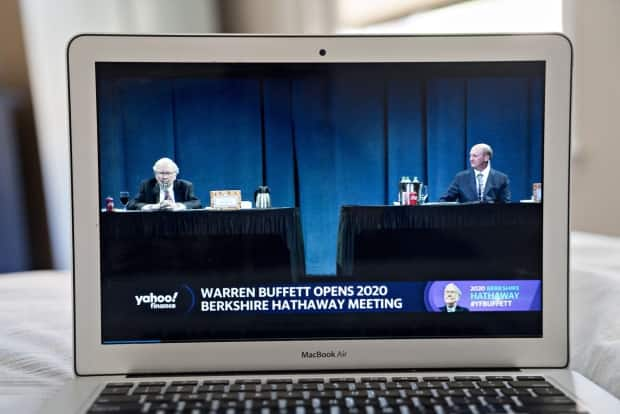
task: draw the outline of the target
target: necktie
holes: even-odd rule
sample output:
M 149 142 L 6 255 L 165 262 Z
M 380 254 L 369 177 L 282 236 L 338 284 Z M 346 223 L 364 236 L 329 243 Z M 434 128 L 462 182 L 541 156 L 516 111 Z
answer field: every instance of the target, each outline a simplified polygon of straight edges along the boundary
M 482 173 L 478 173 L 477 175 L 478 181 L 478 193 L 479 201 L 483 201 L 483 183 L 482 178 L 483 180 L 483 175 Z
M 164 199 L 167 200 L 171 200 L 172 198 L 170 194 L 170 190 L 168 188 L 166 191 L 165 189 Z

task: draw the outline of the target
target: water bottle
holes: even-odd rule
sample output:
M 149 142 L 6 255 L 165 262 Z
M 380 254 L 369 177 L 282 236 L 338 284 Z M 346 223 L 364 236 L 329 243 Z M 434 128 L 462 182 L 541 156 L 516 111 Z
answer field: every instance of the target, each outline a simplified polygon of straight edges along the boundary
M 399 199 L 400 205 L 409 205 L 409 194 L 411 187 L 411 181 L 409 177 L 407 176 L 402 176 L 399 185 Z

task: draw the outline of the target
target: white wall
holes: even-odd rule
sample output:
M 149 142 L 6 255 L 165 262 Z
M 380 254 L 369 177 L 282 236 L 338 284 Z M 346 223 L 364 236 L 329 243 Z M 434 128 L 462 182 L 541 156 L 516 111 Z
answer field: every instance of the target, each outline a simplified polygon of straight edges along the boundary
M 362 28 L 340 28 L 339 32 L 352 33 L 402 33 L 419 34 L 454 33 L 513 33 L 536 32 L 560 32 L 562 28 L 562 0 L 475 0 L 419 13 L 382 24 L 373 25 Z
M 130 33 L 161 32 L 207 32 L 218 31 L 214 0 L 186 0 L 182 2 L 163 0 L 107 0 L 102 2 L 79 0 L 20 0 L 21 14 L 35 116 L 46 201 L 46 205 L 40 207 L 47 209 L 54 267 L 68 270 L 71 265 L 71 233 L 67 95 L 66 64 L 66 44 L 75 34 L 89 32 Z
M 307 33 L 332 33 L 335 22 L 336 0 L 221 0 L 222 22 L 222 31 L 238 33 L 276 33 L 283 34 L 290 33 L 294 34 Z
M 575 54 L 574 71 L 573 148 L 571 203 L 571 220 L 574 229 L 620 236 L 620 174 L 617 169 L 620 163 L 620 50 L 620 0 L 594 0 L 588 1 L 568 0 L 567 5 L 566 27 L 573 39 Z

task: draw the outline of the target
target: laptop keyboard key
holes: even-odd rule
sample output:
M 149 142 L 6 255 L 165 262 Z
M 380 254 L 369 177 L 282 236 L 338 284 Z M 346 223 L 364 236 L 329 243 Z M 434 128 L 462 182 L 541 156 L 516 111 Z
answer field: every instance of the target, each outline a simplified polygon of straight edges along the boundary
M 447 384 L 449 388 L 475 388 L 475 386 L 474 382 L 470 381 L 454 381 L 447 383 Z
M 549 388 L 538 388 L 534 389 L 534 393 L 538 396 L 554 396 L 563 395 L 565 394 L 561 391 L 557 389 L 552 387 L 547 387 Z
M 163 387 L 150 386 L 139 386 L 133 391 L 132 395 L 141 394 L 159 394 L 163 391 Z
M 266 384 L 291 384 L 293 383 L 293 379 L 291 378 L 281 378 L 277 379 L 268 379 L 266 382 Z
M 258 384 L 236 384 L 238 383 L 231 385 L 228 387 L 228 391 L 231 392 L 256 392 L 260 391 L 262 385 Z
M 459 381 L 480 381 L 482 380 L 481 377 L 477 376 L 454 376 L 454 381 L 458 382 Z
M 216 384 L 214 385 L 210 384 L 206 384 L 197 388 L 197 392 L 224 392 L 227 388 L 228 386 L 220 384 Z
M 483 388 L 479 389 L 469 389 L 468 392 L 471 396 L 476 396 L 474 397 L 483 396 L 492 396 L 497 395 L 497 394 L 494 389 L 486 388 Z
M 520 396 L 518 395 L 532 396 L 531 392 L 529 390 L 525 389 L 506 388 L 502 388 L 501 391 L 504 395 L 509 396 Z
M 287 391 L 292 390 L 293 385 L 289 383 L 268 383 L 270 384 L 265 384 L 261 386 L 261 391 Z
M 387 378 L 385 377 L 362 377 L 361 380 L 361 382 L 373 383 L 382 382 L 387 382 Z
M 386 383 L 382 382 L 363 382 L 357 385 L 359 389 L 374 390 L 381 390 L 386 389 Z
M 519 396 L 518 399 L 522 404 L 527 406 L 532 405 L 551 405 L 564 404 L 575 405 L 575 402 L 569 398 L 565 396 L 536 397 Z
M 511 381 L 513 382 L 509 382 L 509 385 L 514 388 L 546 388 L 553 387 L 553 385 L 545 381 Z
M 126 387 L 130 388 L 133 387 L 134 384 L 129 382 L 111 382 L 113 383 L 108 383 L 106 384 L 106 388 L 119 388 Z
M 388 389 L 412 389 L 412 383 L 410 382 L 387 382 L 385 385 L 387 390 Z
M 437 390 L 437 395 L 444 397 L 452 396 L 459 397 L 465 397 L 466 395 L 464 391 L 459 389 L 439 389 L 441 390 Z
M 106 387 L 105 389 L 101 391 L 100 395 L 128 395 L 130 388 L 125 387 L 113 388 L 108 388 Z
M 511 376 L 487 376 L 485 377 L 487 381 L 514 381 L 514 378 Z
M 235 384 L 261 384 L 262 381 L 259 379 L 237 379 L 235 382 Z
M 344 377 L 340 378 L 331 378 L 327 381 L 330 383 L 354 383 L 356 382 L 355 378 L 351 378 Z
M 419 389 L 428 389 L 439 388 L 443 388 L 443 384 L 442 382 L 432 381 L 425 381 L 416 384 Z
M 174 386 L 194 386 L 198 385 L 198 381 L 174 381 L 169 385 Z
M 157 403 L 170 402 L 174 401 L 174 395 L 158 394 L 156 395 L 146 395 L 142 398 L 144 398 L 144 402 Z
M 545 381 L 545 378 L 541 376 L 518 376 L 516 377 L 517 381 Z
M 322 387 L 323 390 L 328 391 L 333 391 L 338 390 L 342 391 L 347 390 L 352 390 L 356 389 L 356 384 L 354 383 L 342 382 L 336 382 L 334 383 L 328 383 L 320 385 L 318 385 L 318 387 Z
M 443 376 L 437 376 L 433 377 L 423 377 L 423 381 L 444 382 L 450 381 L 449 377 Z
M 298 380 L 298 383 L 302 384 L 315 383 L 323 383 L 325 382 L 323 378 L 302 378 Z
M 167 388 L 166 387 L 165 393 L 168 394 L 186 394 L 191 393 L 194 391 L 195 387 L 192 385 L 172 385 Z
M 220 379 L 216 380 L 205 380 L 201 383 L 204 385 L 226 385 L 230 384 L 230 381 L 225 379 Z
M 140 382 L 139 381 L 138 386 L 147 387 L 162 387 L 166 386 L 166 382 L 162 381 L 151 381 L 149 382 Z
M 477 384 L 480 388 L 504 388 L 506 387 L 504 382 L 500 381 L 482 381 Z
M 423 390 L 419 389 L 421 390 L 406 390 L 404 394 L 408 397 L 433 397 L 434 395 L 432 391 L 430 390 Z
M 581 410 L 576 407 L 560 406 L 541 406 L 537 407 L 529 407 L 525 408 L 523 407 L 519 407 L 514 411 L 520 414 L 522 413 L 533 414 L 586 414 L 588 413 Z
M 419 379 L 417 377 L 407 376 L 402 376 L 398 377 L 392 377 L 392 381 L 397 382 L 417 382 Z
M 94 403 L 100 404 L 104 404 L 127 403 L 134 403 L 141 402 L 143 396 L 137 395 L 118 395 L 120 396 L 114 395 L 100 395 Z
M 132 402 L 127 403 L 105 404 L 98 404 L 96 403 L 91 406 L 88 413 L 136 413 L 142 412 L 142 405 L 138 403 Z
M 319 386 L 324 386 L 323 384 L 315 383 L 300 383 L 296 384 L 293 384 L 290 386 L 292 391 L 317 391 L 319 388 Z

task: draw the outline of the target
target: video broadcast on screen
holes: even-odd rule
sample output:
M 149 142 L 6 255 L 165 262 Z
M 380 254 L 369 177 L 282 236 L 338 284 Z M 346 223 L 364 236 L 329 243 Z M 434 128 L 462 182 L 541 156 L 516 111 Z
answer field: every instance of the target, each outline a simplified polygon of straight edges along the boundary
M 542 235 L 545 63 L 533 61 L 508 62 L 401 63 L 96 63 L 97 98 L 102 342 L 106 344 L 297 339 L 541 337 L 542 333 Z

